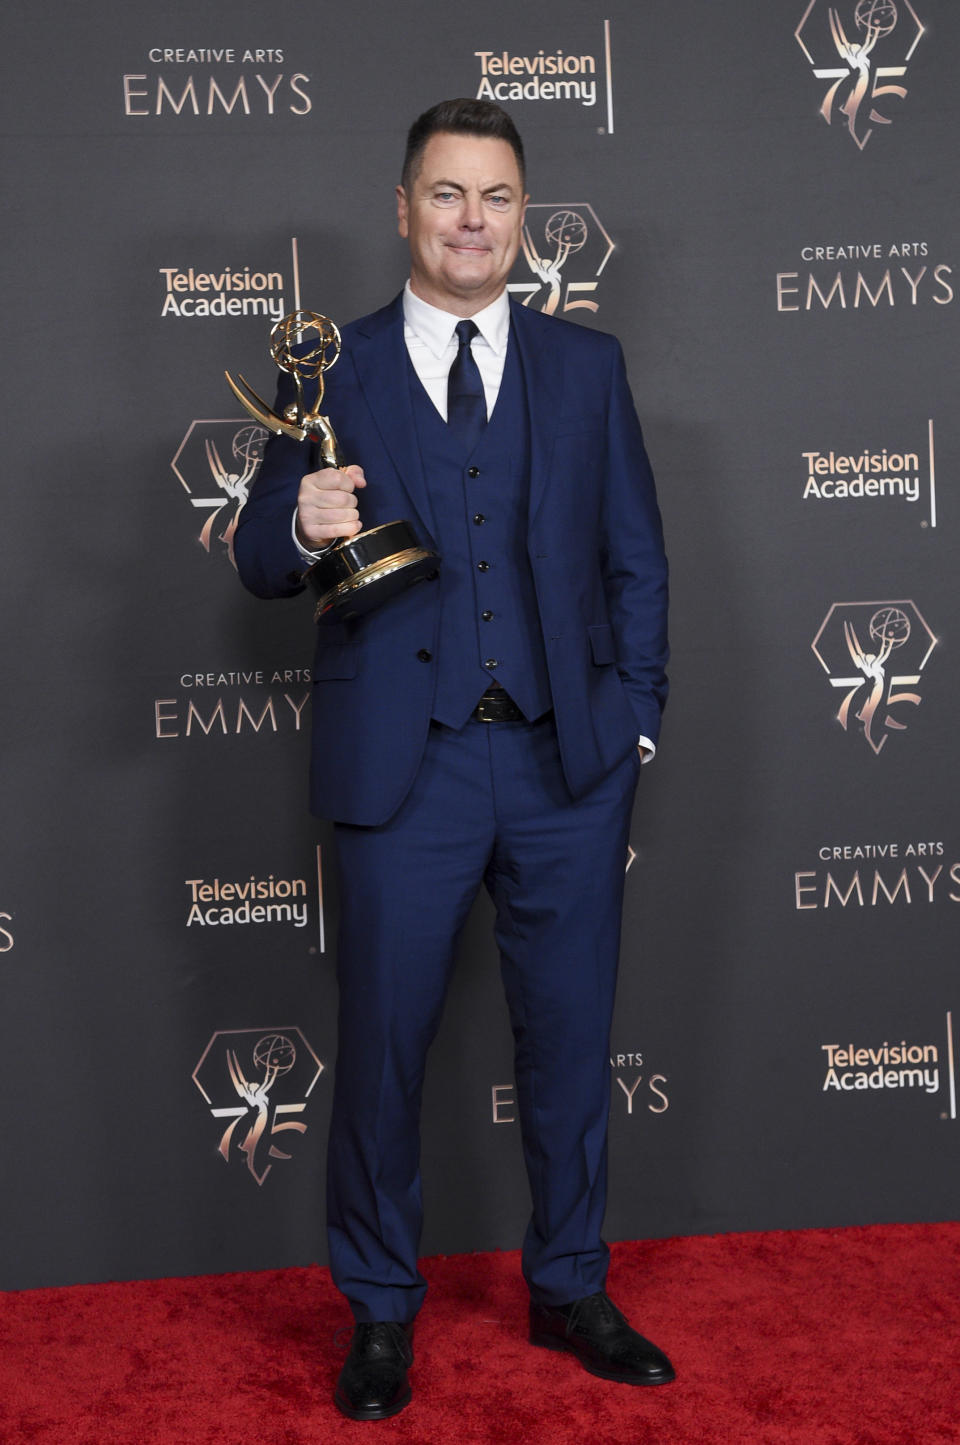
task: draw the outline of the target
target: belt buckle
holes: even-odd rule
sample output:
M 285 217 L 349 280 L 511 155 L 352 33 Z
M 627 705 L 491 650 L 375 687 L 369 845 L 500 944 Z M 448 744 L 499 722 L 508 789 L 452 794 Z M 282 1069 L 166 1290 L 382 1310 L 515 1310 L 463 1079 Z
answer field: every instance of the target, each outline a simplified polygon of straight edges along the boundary
M 503 688 L 483 695 L 476 705 L 473 715 L 475 719 L 484 723 L 523 721 L 524 715 L 511 696 Z

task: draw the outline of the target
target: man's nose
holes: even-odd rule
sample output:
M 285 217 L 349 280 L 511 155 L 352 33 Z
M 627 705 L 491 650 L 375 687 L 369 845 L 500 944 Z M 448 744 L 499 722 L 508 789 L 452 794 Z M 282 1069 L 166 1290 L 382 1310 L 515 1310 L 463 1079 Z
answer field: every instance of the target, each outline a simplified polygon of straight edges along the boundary
M 472 230 L 480 229 L 484 223 L 482 201 L 480 197 L 467 195 L 464 199 L 461 215 L 461 225 Z

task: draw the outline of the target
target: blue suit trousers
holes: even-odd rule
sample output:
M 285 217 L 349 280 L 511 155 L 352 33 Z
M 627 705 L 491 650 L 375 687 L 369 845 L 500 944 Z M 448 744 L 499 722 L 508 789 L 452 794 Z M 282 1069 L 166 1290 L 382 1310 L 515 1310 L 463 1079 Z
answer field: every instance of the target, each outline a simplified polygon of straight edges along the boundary
M 438 1028 L 459 934 L 481 884 L 486 885 L 496 909 L 496 935 L 515 1043 L 516 1096 L 533 1207 L 523 1246 L 523 1271 L 533 1299 L 543 1304 L 561 1304 L 604 1288 L 609 1254 L 600 1234 L 606 1199 L 606 1143 L 610 1088 L 609 1039 L 615 989 L 628 832 L 640 759 L 630 754 L 584 797 L 572 801 L 562 773 L 554 722 L 551 717 L 536 723 L 469 723 L 458 731 L 433 723 L 417 781 L 398 812 L 383 826 L 336 825 L 341 880 L 339 1045 L 328 1156 L 328 1226 L 332 1274 L 359 1322 L 414 1319 L 427 1287 L 416 1263 L 422 1222 L 419 1121 L 426 1055 Z

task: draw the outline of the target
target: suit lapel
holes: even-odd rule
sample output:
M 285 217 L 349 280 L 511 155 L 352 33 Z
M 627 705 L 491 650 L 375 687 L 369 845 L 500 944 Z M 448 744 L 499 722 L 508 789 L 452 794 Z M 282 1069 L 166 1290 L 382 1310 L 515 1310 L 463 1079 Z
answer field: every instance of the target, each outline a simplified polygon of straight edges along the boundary
M 531 458 L 529 520 L 533 522 L 547 486 L 554 439 L 564 394 L 564 372 L 561 347 L 544 345 L 544 339 L 538 328 L 540 318 L 518 303 L 510 301 L 512 333 L 516 340 L 524 377 L 530 426 Z
M 435 523 L 422 463 L 409 387 L 407 354 L 403 333 L 402 293 L 391 303 L 366 319 L 351 346 L 351 356 L 364 397 L 384 446 L 420 520 L 433 536 Z M 544 343 L 539 316 L 511 300 L 511 333 L 516 342 L 525 384 L 531 437 L 530 520 L 534 518 L 547 488 L 554 438 L 565 392 L 562 348 Z
M 391 304 L 367 318 L 351 347 L 351 357 L 367 404 L 384 446 L 420 520 L 431 536 L 435 531 L 435 524 L 423 470 L 410 393 L 407 354 L 403 331 L 402 293 Z

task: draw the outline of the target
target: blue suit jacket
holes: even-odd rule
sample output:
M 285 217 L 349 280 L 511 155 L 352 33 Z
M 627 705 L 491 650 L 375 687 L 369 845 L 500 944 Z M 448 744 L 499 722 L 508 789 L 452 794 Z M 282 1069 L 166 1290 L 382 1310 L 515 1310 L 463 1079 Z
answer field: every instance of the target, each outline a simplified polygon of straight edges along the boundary
M 528 546 L 548 664 L 563 768 L 572 795 L 580 797 L 634 748 L 641 733 L 656 743 L 665 696 L 667 570 L 653 480 L 627 381 L 621 350 L 616 338 L 511 304 L 511 345 L 517 345 L 526 383 L 531 444 Z M 396 811 L 413 782 L 424 751 L 434 690 L 440 587 L 425 580 L 360 620 L 317 626 L 312 719 L 311 803 L 317 815 L 368 826 L 384 822 Z M 346 458 L 363 466 L 368 484 L 359 499 L 364 527 L 405 518 L 432 544 L 433 523 L 428 480 L 423 474 L 410 394 L 400 298 L 344 328 L 342 357 L 328 375 L 324 404 Z M 234 552 L 243 583 L 261 597 L 289 596 L 301 590 L 303 563 L 290 535 L 300 478 L 314 466 L 306 445 L 274 436 L 238 523 Z M 293 384 L 283 377 L 277 408 L 293 400 Z

